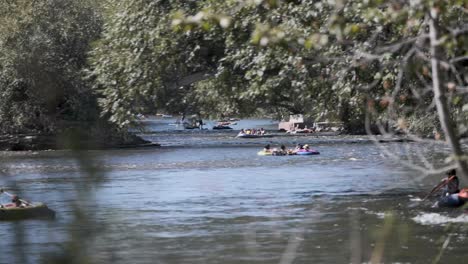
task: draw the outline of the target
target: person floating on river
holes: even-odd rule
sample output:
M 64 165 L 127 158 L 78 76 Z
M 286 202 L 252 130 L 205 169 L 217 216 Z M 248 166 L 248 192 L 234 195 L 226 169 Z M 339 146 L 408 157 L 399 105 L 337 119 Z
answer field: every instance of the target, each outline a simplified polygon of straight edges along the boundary
M 268 144 L 264 147 L 263 151 L 264 149 L 264 152 L 270 152 L 271 151 L 270 148 L 270 144 Z
M 273 155 L 278 156 L 282 156 L 287 155 L 286 147 L 284 145 L 280 145 L 282 146 L 278 149 L 279 148 L 273 148 L 272 153 Z
M 297 144 L 295 148 L 295 151 L 298 151 L 303 149 L 303 145 L 301 144 Z
M 280 148 L 283 153 L 286 154 L 287 152 L 285 145 L 281 145 Z

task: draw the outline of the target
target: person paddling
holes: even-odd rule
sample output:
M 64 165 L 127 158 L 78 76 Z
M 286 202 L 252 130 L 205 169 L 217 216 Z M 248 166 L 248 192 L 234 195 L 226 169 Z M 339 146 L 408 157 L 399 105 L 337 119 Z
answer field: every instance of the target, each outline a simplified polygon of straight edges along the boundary
M 434 193 L 440 189 L 442 189 L 441 195 L 439 199 L 435 205 L 439 207 L 456 207 L 464 204 L 464 200 L 459 198 L 458 192 L 460 192 L 459 187 L 459 180 L 456 174 L 456 170 L 452 169 L 447 172 L 445 178 L 441 180 L 441 182 L 435 187 L 433 189 L 430 194 Z
M 17 195 L 14 195 L 12 198 L 11 202 L 17 207 L 21 207 L 22 205 L 22 203 L 20 199 Z
M 454 168 L 446 173 L 446 178 L 442 179 L 441 182 L 445 184 L 444 189 L 443 187 L 442 197 L 454 194 L 459 193 L 459 180 L 457 176 L 456 175 L 456 171 Z
M 5 194 L 11 197 L 11 204 L 3 205 L 1 206 L 4 207 L 20 207 L 22 208 L 31 205 L 31 203 L 25 200 L 21 199 L 18 195 L 14 195 L 7 192 L 2 189 L 4 188 L 0 188 L 0 194 Z

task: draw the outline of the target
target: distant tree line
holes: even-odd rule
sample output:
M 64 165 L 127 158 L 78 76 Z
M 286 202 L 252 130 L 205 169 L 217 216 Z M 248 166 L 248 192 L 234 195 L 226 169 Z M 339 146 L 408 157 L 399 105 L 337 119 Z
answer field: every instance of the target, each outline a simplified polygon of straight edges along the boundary
M 467 105 L 467 4 L 463 1 L 327 1 L 203 1 L 112 0 L 100 2 L 61 0 L 25 1 L 2 1 L 0 35 L 0 90 L 2 94 L 0 108 L 0 128 L 2 132 L 53 131 L 76 122 L 103 120 L 121 128 L 132 124 L 136 113 L 163 111 L 174 113 L 197 113 L 204 116 L 236 115 L 247 116 L 260 113 L 279 116 L 301 113 L 321 119 L 343 120 L 349 131 L 363 131 L 367 115 L 373 125 L 428 134 L 442 131 L 434 98 L 429 31 L 430 13 L 437 13 L 438 49 L 441 64 L 440 77 L 447 98 L 446 103 L 459 135 L 466 132 Z

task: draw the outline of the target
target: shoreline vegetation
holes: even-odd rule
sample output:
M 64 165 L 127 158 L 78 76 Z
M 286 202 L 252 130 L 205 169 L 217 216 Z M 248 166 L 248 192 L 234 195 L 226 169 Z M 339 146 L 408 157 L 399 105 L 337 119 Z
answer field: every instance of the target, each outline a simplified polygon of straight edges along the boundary
M 56 134 L 43 134 L 39 133 L 19 134 L 12 134 L 0 135 L 0 151 L 30 151 L 53 150 L 63 150 L 72 149 L 93 150 L 116 149 L 128 149 L 152 147 L 161 147 L 162 145 L 145 139 L 140 135 L 129 133 L 122 135 L 116 134 L 112 136 L 104 137 L 87 137 L 75 132 Z M 334 136 L 342 137 L 351 136 L 356 136 L 356 134 L 339 132 L 320 132 L 305 134 L 299 134 L 291 135 L 279 132 L 272 132 L 268 134 L 275 138 L 299 137 L 304 138 L 314 138 Z M 181 131 L 170 131 L 146 132 L 138 133 L 142 135 L 153 134 L 160 134 L 171 133 L 175 135 L 180 134 L 186 134 L 190 135 L 202 133 L 210 133 L 217 134 L 221 132 L 217 131 L 208 131 L 204 130 L 200 131 L 185 130 Z M 378 138 L 375 140 L 379 143 L 415 142 L 404 136 L 393 136 L 390 138 Z M 236 132 L 227 131 L 231 134 L 236 134 Z M 361 136 L 370 136 L 366 134 Z
M 88 137 L 80 135 L 80 133 L 70 132 L 72 133 L 54 134 L 43 134 L 39 133 L 23 134 L 12 134 L 0 135 L 0 151 L 26 151 L 49 150 L 79 149 L 86 150 L 116 149 L 123 148 L 157 147 L 161 145 L 146 140 L 134 134 L 119 135 L 111 135 L 108 137 Z

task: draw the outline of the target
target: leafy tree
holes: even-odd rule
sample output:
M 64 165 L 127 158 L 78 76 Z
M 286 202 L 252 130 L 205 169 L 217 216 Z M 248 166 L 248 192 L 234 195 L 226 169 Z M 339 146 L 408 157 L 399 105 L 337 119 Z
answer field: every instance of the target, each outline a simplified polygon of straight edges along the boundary
M 93 121 L 100 115 L 95 98 L 87 83 L 83 80 L 81 71 L 86 62 L 86 58 L 90 42 L 98 37 L 101 29 L 101 21 L 97 5 L 91 1 L 74 1 L 58 0 L 36 1 L 11 1 L 1 0 L 0 6 L 0 133 L 21 133 L 38 132 L 53 133 L 76 122 L 86 122 Z
M 200 73 L 206 72 L 209 64 L 213 63 L 212 58 L 217 56 L 216 49 L 210 50 L 201 33 L 174 34 L 170 26 L 172 19 L 171 13 L 182 8 L 194 9 L 198 8 L 197 1 L 186 1 L 176 2 L 140 0 L 136 1 L 119 1 L 110 5 L 109 14 L 104 25 L 104 32 L 101 40 L 96 43 L 91 55 L 90 61 L 92 66 L 89 75 L 94 80 L 96 89 L 101 96 L 100 103 L 104 113 L 109 115 L 111 121 L 121 126 L 125 126 L 134 121 L 132 114 L 151 110 L 168 108 L 174 112 L 184 111 L 189 105 L 183 103 L 189 93 L 184 87 L 186 82 L 191 83 L 191 79 L 205 78 Z M 201 53 L 195 58 L 204 60 L 193 62 L 196 53 Z M 200 46 L 206 47 L 201 50 Z
M 115 12 L 108 17 L 103 40 L 99 42 L 93 52 L 91 60 L 93 66 L 91 75 L 98 81 L 96 87 L 103 96 L 101 105 L 106 113 L 111 114 L 111 121 L 124 125 L 131 123 L 133 112 L 144 111 L 143 107 L 154 104 L 158 107 L 174 112 L 199 112 L 205 115 L 231 113 L 246 115 L 255 114 L 258 107 L 274 113 L 283 112 L 313 112 L 321 106 L 328 110 L 332 110 L 332 100 L 337 100 L 332 91 L 322 88 L 332 84 L 324 76 L 324 71 L 319 64 L 310 64 L 304 56 L 310 55 L 310 51 L 299 47 L 291 47 L 286 41 L 274 48 L 252 45 L 250 41 L 259 19 L 270 22 L 269 9 L 258 10 L 250 5 L 239 9 L 236 1 L 219 2 L 215 1 L 203 1 L 166 4 L 162 2 L 146 1 L 131 2 L 123 2 L 116 5 Z M 299 21 L 287 21 L 299 31 L 304 30 L 307 21 L 297 15 L 301 10 L 287 7 L 276 12 L 284 17 L 294 17 Z M 178 26 L 176 18 L 199 9 L 207 10 L 193 15 L 183 26 Z M 194 30 L 199 24 L 204 30 Z M 171 23 L 176 28 L 175 32 L 171 27 Z

